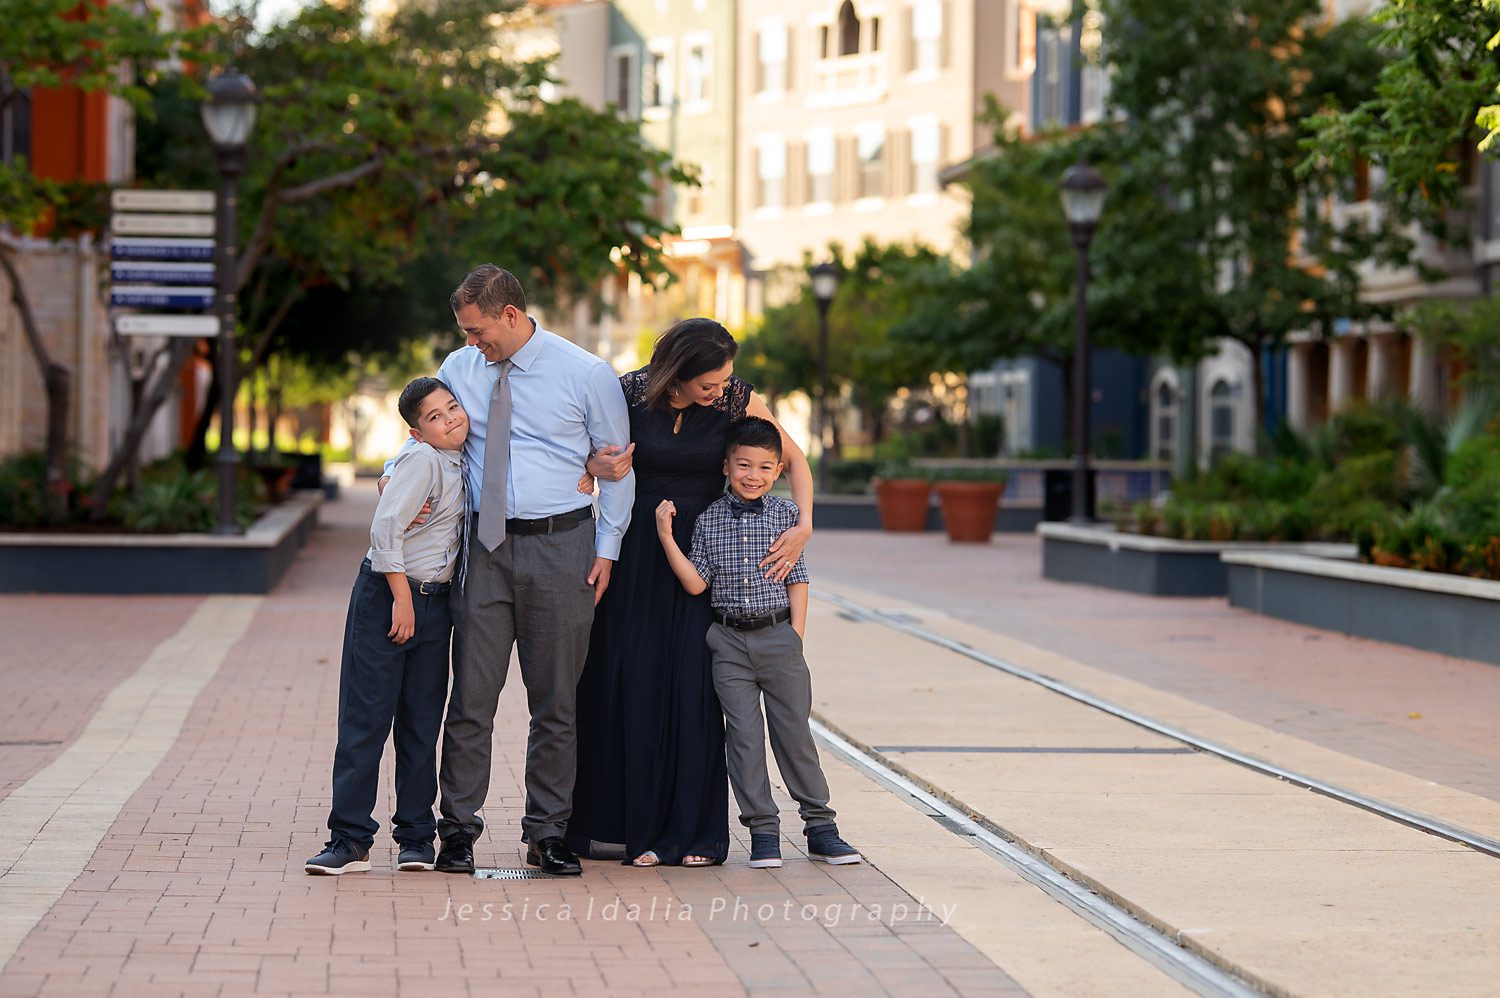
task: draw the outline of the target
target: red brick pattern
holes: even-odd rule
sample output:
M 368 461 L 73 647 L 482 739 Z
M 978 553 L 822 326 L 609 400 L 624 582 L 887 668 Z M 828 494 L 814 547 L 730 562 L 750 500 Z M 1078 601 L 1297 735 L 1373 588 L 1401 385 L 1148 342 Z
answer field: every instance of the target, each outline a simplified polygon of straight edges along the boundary
M 128 598 L 83 596 L 65 597 L 17 595 L 0 598 L 0 633 L 5 637 L 4 664 L 0 674 L 0 800 L 53 761 L 77 737 L 111 689 L 134 672 L 160 643 L 180 629 L 198 603 L 197 598 L 156 597 L 143 612 L 143 601 Z
M 633 993 L 733 994 L 784 990 L 846 993 L 1021 994 L 1020 988 L 960 937 L 919 910 L 919 902 L 870 866 L 831 869 L 804 861 L 789 842 L 782 871 L 750 871 L 742 840 L 723 868 L 641 870 L 589 861 L 582 879 L 498 881 L 393 872 L 394 848 L 383 836 L 372 852 L 373 872 L 336 878 L 309 878 L 300 867 L 324 840 L 344 610 L 370 507 L 357 496 L 326 511 L 323 528 L 193 706 L 175 745 L 115 821 L 84 872 L 24 941 L 0 977 L 0 995 L 349 994 L 367 995 Z M 519 868 L 520 783 L 525 723 L 519 687 L 503 697 L 487 830 L 477 849 L 479 864 Z M 172 602 L 144 597 L 127 604 L 162 637 L 152 609 Z M 380 820 L 384 824 L 393 800 L 388 752 Z M 18 712 L 8 730 L 31 732 L 36 720 Z M 28 612 L 62 613 L 39 597 Z M 65 682 L 76 656 L 70 651 L 57 678 Z

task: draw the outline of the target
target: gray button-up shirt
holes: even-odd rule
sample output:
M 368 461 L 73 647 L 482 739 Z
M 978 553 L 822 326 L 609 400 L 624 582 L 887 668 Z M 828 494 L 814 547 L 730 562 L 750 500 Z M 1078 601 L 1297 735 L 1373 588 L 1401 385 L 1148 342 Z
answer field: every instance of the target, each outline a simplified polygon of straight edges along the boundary
M 449 582 L 453 578 L 459 557 L 466 508 L 462 453 L 440 449 L 412 440 L 413 446 L 403 450 L 388 470 L 390 480 L 381 496 L 371 526 L 371 546 L 367 554 L 374 571 L 381 573 L 403 573 L 417 582 Z M 407 529 L 409 525 L 428 501 L 433 510 L 426 523 Z
M 747 504 L 732 493 L 727 494 L 708 506 L 696 521 L 689 558 L 700 575 L 710 586 L 712 606 L 742 614 L 756 614 L 789 606 L 787 585 L 809 583 L 804 557 L 800 556 L 784 583 L 767 581 L 759 562 L 780 535 L 799 521 L 800 511 L 796 504 L 782 497 L 768 494 L 753 504 Z

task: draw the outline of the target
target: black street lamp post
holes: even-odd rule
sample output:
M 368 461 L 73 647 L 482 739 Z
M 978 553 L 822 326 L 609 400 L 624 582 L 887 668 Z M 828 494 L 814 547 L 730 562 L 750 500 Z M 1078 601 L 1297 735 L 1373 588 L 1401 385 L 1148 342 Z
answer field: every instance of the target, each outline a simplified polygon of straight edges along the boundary
M 1105 181 L 1098 171 L 1086 162 L 1081 161 L 1065 170 L 1060 183 L 1061 198 L 1077 257 L 1075 320 L 1075 345 L 1073 361 L 1072 412 L 1074 451 L 1070 523 L 1089 523 L 1087 496 L 1089 468 L 1090 353 L 1086 314 L 1087 288 L 1090 276 L 1089 249 L 1102 210 L 1106 189 Z
M 201 105 L 201 117 L 216 155 L 222 183 L 217 204 L 216 305 L 219 316 L 218 353 L 218 378 L 220 385 L 220 439 L 215 461 L 218 480 L 219 519 L 215 534 L 240 534 L 236 508 L 236 481 L 238 458 L 233 439 L 234 419 L 238 249 L 237 244 L 237 200 L 239 179 L 244 169 L 247 142 L 254 125 L 258 96 L 253 81 L 235 69 L 229 69 L 207 82 L 209 98 Z
M 840 267 L 830 262 L 823 262 L 812 267 L 809 271 L 813 293 L 819 312 L 818 372 L 819 390 L 816 437 L 819 444 L 819 465 L 817 485 L 819 492 L 827 493 L 829 480 L 829 466 L 826 441 L 830 419 L 828 400 L 830 393 L 828 363 L 829 341 L 828 311 L 837 292 L 841 277 Z

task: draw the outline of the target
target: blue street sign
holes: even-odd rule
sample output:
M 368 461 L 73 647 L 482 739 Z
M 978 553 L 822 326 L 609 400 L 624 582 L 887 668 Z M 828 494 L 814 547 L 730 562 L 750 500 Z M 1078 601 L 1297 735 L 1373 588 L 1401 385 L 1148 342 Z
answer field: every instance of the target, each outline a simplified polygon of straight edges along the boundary
M 110 304 L 116 306 L 196 309 L 205 309 L 213 306 L 215 298 L 214 289 L 206 287 L 169 287 L 142 285 L 114 285 L 110 293 Z
M 214 281 L 214 268 L 212 264 L 167 262 L 117 262 L 111 265 L 111 280 L 123 284 L 184 285 L 212 285 Z
M 216 245 L 214 239 L 198 238 L 123 237 L 117 236 L 111 239 L 111 257 L 116 260 L 152 260 L 213 262 Z

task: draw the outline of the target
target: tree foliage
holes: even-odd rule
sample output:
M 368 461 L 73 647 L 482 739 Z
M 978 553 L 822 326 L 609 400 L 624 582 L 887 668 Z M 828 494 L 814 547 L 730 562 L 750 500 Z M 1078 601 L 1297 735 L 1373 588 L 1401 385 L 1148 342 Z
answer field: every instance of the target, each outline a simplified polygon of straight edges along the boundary
M 1464 163 L 1476 145 L 1488 151 L 1500 130 L 1500 105 L 1496 104 L 1500 83 L 1500 0 L 1390 0 L 1371 17 L 1380 30 L 1376 43 L 1385 56 L 1371 94 L 1346 95 L 1309 122 L 1314 133 L 1308 143 L 1319 159 L 1350 173 L 1359 159 L 1368 159 L 1385 171 L 1384 197 L 1403 215 L 1431 223 L 1441 222 L 1441 210 L 1457 202 L 1464 182 Z
M 830 246 L 827 255 L 841 263 L 844 273 L 829 312 L 829 369 L 833 397 L 847 396 L 879 438 L 888 402 L 900 388 L 924 382 L 935 366 L 926 348 L 905 338 L 900 331 L 914 306 L 915 275 L 941 263 L 942 257 L 926 246 L 883 245 L 867 240 L 850 254 L 837 244 Z M 773 397 L 800 390 L 814 396 L 817 388 L 819 316 L 804 275 L 813 258 L 809 255 L 793 280 L 801 292 L 781 305 L 769 308 L 748 336 L 737 366 L 745 378 Z
M 1304 165 L 1303 125 L 1330 104 L 1353 105 L 1373 94 L 1383 61 L 1370 25 L 1355 18 L 1329 25 L 1318 0 L 1100 0 L 1107 25 L 1102 57 L 1112 68 L 1111 103 L 1125 118 L 1118 133 L 1123 155 L 1152 157 L 1162 194 L 1183 213 L 1190 238 L 1214 274 L 1205 290 L 1221 323 L 1220 333 L 1244 344 L 1252 354 L 1257 424 L 1263 404 L 1260 357 L 1295 330 L 1329 333 L 1338 318 L 1359 319 L 1385 314 L 1383 308 L 1361 300 L 1360 266 L 1370 260 L 1393 265 L 1405 261 L 1410 244 L 1391 228 L 1342 221 L 1322 209 L 1327 197 L 1347 190 L 1347 176 L 1327 162 Z
M 516 58 L 506 39 L 533 14 L 520 0 L 417 0 L 376 19 L 362 3 L 314 3 L 260 33 L 246 16 L 231 17 L 219 43 L 221 54 L 254 80 L 262 96 L 241 195 L 241 343 L 252 371 L 272 349 L 327 362 L 336 345 L 360 356 L 398 351 L 406 337 L 448 326 L 446 293 L 473 264 L 490 259 L 515 271 L 538 301 L 558 301 L 590 294 L 600 277 L 622 266 L 650 278 L 664 271 L 658 242 L 667 229 L 645 210 L 656 183 L 690 183 L 692 178 L 642 141 L 634 124 L 570 100 L 544 104 L 539 95 L 548 67 Z M 200 87 L 186 78 L 156 88 L 158 124 L 142 133 L 143 175 L 160 187 L 212 181 L 213 172 L 196 119 Z M 143 433 L 148 413 L 131 427 Z

